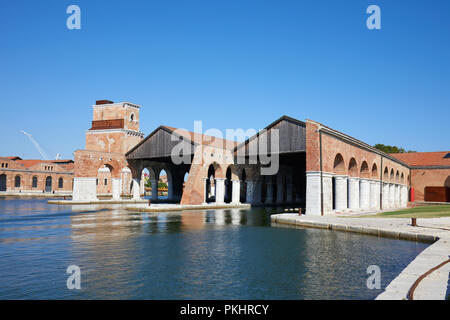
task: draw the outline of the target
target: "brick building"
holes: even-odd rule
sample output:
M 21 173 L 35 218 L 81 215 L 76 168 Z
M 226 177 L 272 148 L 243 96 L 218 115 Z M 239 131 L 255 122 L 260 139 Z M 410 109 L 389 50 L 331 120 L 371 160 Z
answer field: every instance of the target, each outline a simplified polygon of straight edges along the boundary
M 24 160 L 17 156 L 15 157 L 0 157 L 0 192 L 24 194 L 38 194 L 47 193 L 67 195 L 72 193 L 74 160 Z
M 421 201 L 450 202 L 450 151 L 445 151 L 443 152 L 421 152 L 413 153 L 391 154 L 396 158 L 408 164 L 411 170 L 411 188 L 412 186 L 414 200 Z

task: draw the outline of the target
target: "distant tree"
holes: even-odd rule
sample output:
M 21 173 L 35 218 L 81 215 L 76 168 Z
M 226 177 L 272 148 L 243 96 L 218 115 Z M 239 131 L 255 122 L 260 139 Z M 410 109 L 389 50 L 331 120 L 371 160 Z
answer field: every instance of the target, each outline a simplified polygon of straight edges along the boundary
M 403 148 L 395 146 L 386 145 L 382 144 L 375 144 L 374 147 L 379 150 L 389 154 L 394 153 L 413 153 L 417 151 L 408 150 L 407 152 L 404 148 Z

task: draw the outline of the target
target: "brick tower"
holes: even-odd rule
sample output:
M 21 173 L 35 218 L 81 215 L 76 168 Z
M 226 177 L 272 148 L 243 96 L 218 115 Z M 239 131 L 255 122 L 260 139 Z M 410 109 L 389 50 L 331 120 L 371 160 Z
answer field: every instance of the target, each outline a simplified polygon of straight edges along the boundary
M 139 116 L 140 106 L 127 102 L 115 103 L 108 100 L 98 100 L 93 107 L 93 118 L 91 128 L 86 131 L 86 144 L 84 150 L 78 150 L 74 152 L 75 159 L 73 201 L 92 201 L 97 199 L 97 194 L 112 194 L 113 199 L 120 199 L 120 194 L 124 191 L 123 176 L 123 172 L 129 172 L 126 169 L 128 165 L 125 156 L 126 152 L 132 148 L 144 138 L 144 134 L 139 129 Z

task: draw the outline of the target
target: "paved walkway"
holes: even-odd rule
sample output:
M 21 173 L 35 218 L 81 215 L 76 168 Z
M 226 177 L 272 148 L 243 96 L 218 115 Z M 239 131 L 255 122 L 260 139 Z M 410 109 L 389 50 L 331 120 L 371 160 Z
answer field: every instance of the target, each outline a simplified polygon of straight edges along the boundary
M 378 300 L 399 300 L 406 299 L 410 289 L 418 278 L 432 268 L 449 259 L 450 255 L 450 217 L 437 218 L 417 219 L 417 227 L 411 226 L 411 219 L 405 218 L 382 218 L 367 216 L 354 218 L 334 215 L 326 216 L 300 216 L 296 214 L 278 214 L 271 217 L 273 224 L 285 224 L 303 227 L 312 227 L 390 237 L 407 240 L 424 241 L 433 243 L 413 260 L 386 288 L 384 292 L 377 297 Z M 421 281 L 414 294 L 414 300 L 420 300 L 431 299 L 442 300 L 446 297 L 449 279 L 450 263 L 432 273 Z

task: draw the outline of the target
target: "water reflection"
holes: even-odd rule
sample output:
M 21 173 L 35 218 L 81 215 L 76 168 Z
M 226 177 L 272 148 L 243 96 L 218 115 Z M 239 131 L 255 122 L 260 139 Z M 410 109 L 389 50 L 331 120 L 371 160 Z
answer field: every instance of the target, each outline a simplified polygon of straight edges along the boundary
M 270 211 L 263 208 L 250 209 L 193 210 L 181 212 L 151 213 L 127 211 L 119 205 L 110 210 L 98 206 L 49 206 L 45 200 L 0 200 L 0 265 L 0 298 L 7 299 L 31 298 L 36 299 L 217 299 L 300 299 L 373 298 L 380 292 L 370 291 L 365 287 L 367 265 L 374 264 L 381 266 L 383 286 L 395 277 L 426 245 L 418 243 L 321 230 L 310 229 L 272 228 L 270 224 Z M 82 273 L 82 291 L 67 290 L 65 269 L 72 264 L 80 266 Z

